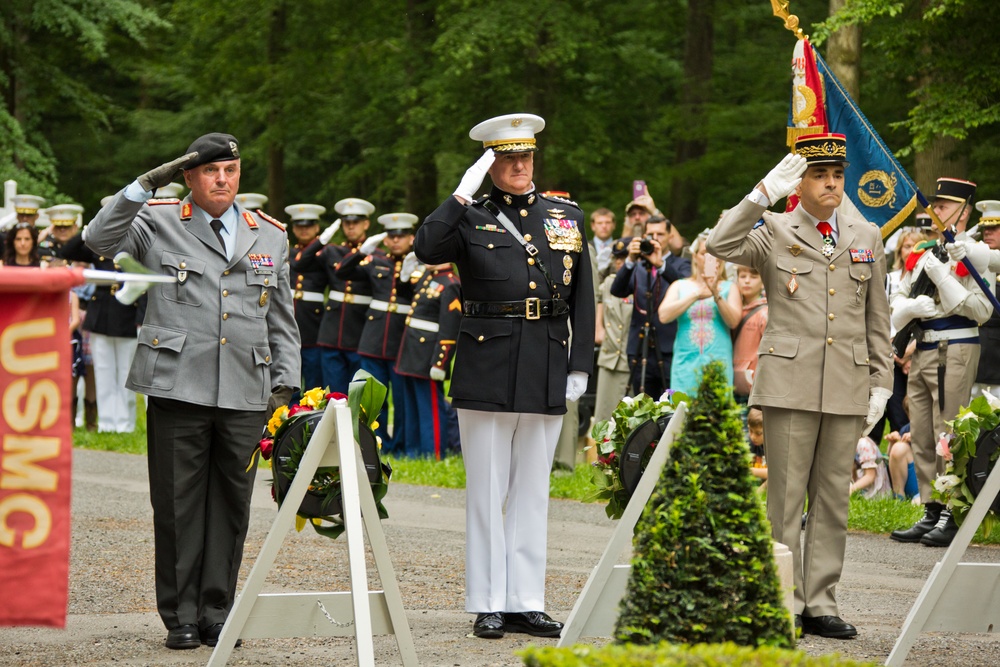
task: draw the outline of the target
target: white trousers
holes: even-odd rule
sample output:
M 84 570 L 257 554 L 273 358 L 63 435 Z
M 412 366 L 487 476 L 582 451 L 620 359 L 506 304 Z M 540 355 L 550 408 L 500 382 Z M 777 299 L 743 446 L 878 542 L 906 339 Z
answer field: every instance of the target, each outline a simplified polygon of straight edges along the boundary
M 457 409 L 467 479 L 466 523 L 467 535 L 466 560 L 466 611 L 474 613 L 544 611 L 549 476 L 562 423 L 562 415 L 493 412 Z
M 137 346 L 137 338 L 107 336 L 90 332 L 90 343 L 94 370 L 98 412 L 98 431 L 123 433 L 135 430 L 136 408 L 136 400 L 134 392 L 125 388 L 130 366 Z

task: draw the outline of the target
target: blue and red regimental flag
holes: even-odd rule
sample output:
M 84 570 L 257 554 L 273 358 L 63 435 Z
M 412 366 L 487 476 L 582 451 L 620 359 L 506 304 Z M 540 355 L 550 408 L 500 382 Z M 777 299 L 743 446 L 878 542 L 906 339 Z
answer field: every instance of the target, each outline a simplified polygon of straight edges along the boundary
M 806 37 L 797 41 L 792 58 L 793 80 L 788 119 L 788 146 L 793 147 L 796 138 L 801 135 L 828 132 L 845 134 L 849 165 L 845 171 L 845 196 L 864 218 L 878 225 L 885 239 L 916 209 L 916 186 L 852 98 Z M 794 208 L 798 199 L 789 197 L 788 210 Z
M 68 595 L 72 429 L 70 422 L 71 368 L 69 288 L 84 281 L 82 271 L 71 269 L 41 269 L 0 267 L 0 392 L 0 572 L 0 626 L 23 625 L 65 627 Z

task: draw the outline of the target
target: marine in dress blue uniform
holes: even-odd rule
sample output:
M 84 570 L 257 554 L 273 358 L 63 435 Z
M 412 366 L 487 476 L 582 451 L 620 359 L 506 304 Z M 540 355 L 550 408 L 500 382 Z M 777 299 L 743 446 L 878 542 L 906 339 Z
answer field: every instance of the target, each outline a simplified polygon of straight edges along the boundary
M 405 439 L 407 446 L 406 453 L 411 456 L 441 458 L 450 453 L 458 453 L 459 443 L 450 437 L 453 408 L 445 398 L 444 382 L 449 376 L 462 317 L 462 300 L 461 283 L 450 263 L 426 267 L 418 277 L 410 313 L 406 320 L 395 368 L 396 373 L 402 376 L 407 417 Z
M 467 487 L 466 610 L 477 614 L 473 632 L 479 637 L 496 638 L 511 630 L 542 636 L 558 636 L 562 625 L 544 614 L 544 595 L 549 474 L 567 400 L 579 400 L 593 367 L 594 301 L 590 262 L 583 232 L 584 214 L 572 201 L 538 195 L 532 180 L 536 133 L 544 127 L 544 120 L 531 114 L 513 114 L 484 121 L 469 133 L 488 150 L 468 171 L 455 193 L 428 216 L 415 237 L 416 257 L 428 264 L 455 263 L 462 280 L 464 304 L 450 393 L 458 411 Z M 472 201 L 487 172 L 495 185 L 486 197 Z
M 302 386 L 305 390 L 324 386 L 323 380 L 321 350 L 318 344 L 319 331 L 324 312 L 325 291 L 327 283 L 327 275 L 323 262 L 323 242 L 319 238 L 319 222 L 326 209 L 321 205 L 304 203 L 286 207 L 285 211 L 292 223 L 292 230 L 297 242 L 291 250 L 289 258 L 291 285 L 295 318 L 301 338 Z
M 413 284 L 401 276 L 405 256 L 411 252 L 415 225 L 418 219 L 414 214 L 398 212 L 379 216 L 378 221 L 385 231 L 366 240 L 361 247 L 347 254 L 337 267 L 337 277 L 357 282 L 368 282 L 372 294 L 358 349 L 362 369 L 369 373 L 390 389 L 394 417 L 392 437 L 388 433 L 388 400 L 379 416 L 377 434 L 381 437 L 385 450 L 390 453 L 406 454 L 405 435 L 407 414 L 403 397 L 404 391 L 402 379 L 394 370 L 406 317 L 410 311 L 410 303 L 413 293 Z M 385 243 L 388 252 L 376 252 L 379 243 Z

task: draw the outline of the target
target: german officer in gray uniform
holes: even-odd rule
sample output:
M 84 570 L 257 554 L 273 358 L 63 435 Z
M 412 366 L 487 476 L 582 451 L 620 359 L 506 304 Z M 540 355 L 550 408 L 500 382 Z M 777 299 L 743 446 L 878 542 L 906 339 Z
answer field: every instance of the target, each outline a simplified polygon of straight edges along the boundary
M 258 212 L 249 212 L 233 202 L 239 186 L 241 164 L 237 142 L 230 134 L 212 133 L 194 140 L 186 155 L 142 175 L 113 198 L 85 229 L 85 240 L 94 251 L 109 258 L 125 251 L 156 272 L 176 276 L 178 283 L 152 287 L 127 387 L 148 396 L 147 438 L 150 492 L 154 513 L 157 608 L 168 631 L 166 646 L 176 650 L 215 645 L 233 602 L 247 528 L 254 471 L 246 466 L 272 409 L 287 402 L 300 379 L 299 338 L 292 311 L 288 261 L 288 239 L 283 225 Z M 156 188 L 170 182 L 181 169 L 191 194 L 180 203 L 150 203 Z
M 418 229 L 415 241 L 416 257 L 430 265 L 455 262 L 461 277 L 465 299 L 450 393 L 458 413 L 467 484 L 466 610 L 477 614 L 473 633 L 481 638 L 499 638 L 509 631 L 556 637 L 563 626 L 544 613 L 544 595 L 549 475 L 567 401 L 581 398 L 593 367 L 594 317 L 593 286 L 582 211 L 570 200 L 539 195 L 532 180 L 536 133 L 544 128 L 544 120 L 532 114 L 511 114 L 486 121 L 471 129 L 470 138 L 484 142 L 485 154 L 467 171 L 457 190 Z M 472 201 L 487 172 L 495 185 L 486 197 Z
M 748 404 L 762 407 L 769 475 L 767 509 L 774 539 L 789 546 L 793 555 L 795 615 L 804 632 L 832 638 L 849 638 L 858 634 L 854 626 L 840 619 L 835 593 L 841 575 L 846 546 L 850 480 L 857 440 L 881 416 L 892 387 L 889 310 L 885 289 L 885 256 L 878 227 L 842 207 L 847 149 L 844 134 L 799 136 L 794 149 L 737 205 L 728 211 L 709 235 L 706 250 L 719 258 L 757 269 L 763 278 L 769 304 L 769 320 L 759 347 L 759 366 Z M 767 208 L 794 192 L 800 197 L 800 205 L 789 213 L 770 213 Z M 804 546 L 800 546 L 801 518 L 807 492 L 809 501 Z

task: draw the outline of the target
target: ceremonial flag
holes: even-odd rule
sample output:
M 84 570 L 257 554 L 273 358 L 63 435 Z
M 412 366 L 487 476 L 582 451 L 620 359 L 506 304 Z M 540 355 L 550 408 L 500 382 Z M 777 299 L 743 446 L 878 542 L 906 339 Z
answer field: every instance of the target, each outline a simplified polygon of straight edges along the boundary
M 793 55 L 794 77 L 788 123 L 788 142 L 790 147 L 794 145 L 795 138 L 803 134 L 825 132 L 845 134 L 847 140 L 849 165 L 845 171 L 845 194 L 864 218 L 879 225 L 884 239 L 915 211 L 917 203 L 917 187 L 822 58 L 805 38 L 798 40 Z

